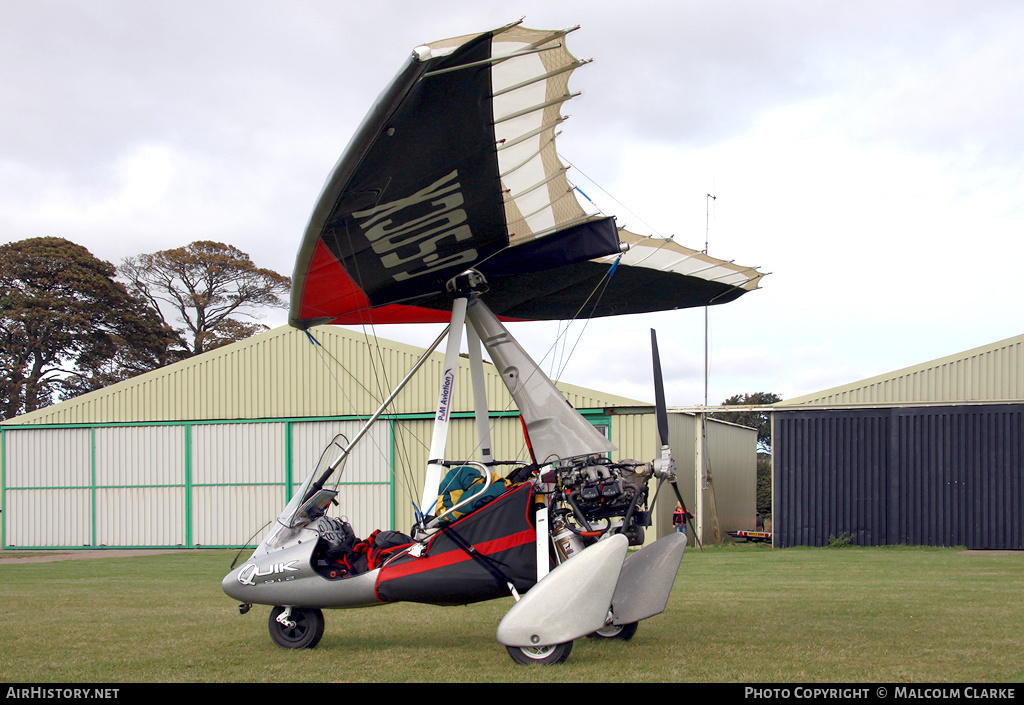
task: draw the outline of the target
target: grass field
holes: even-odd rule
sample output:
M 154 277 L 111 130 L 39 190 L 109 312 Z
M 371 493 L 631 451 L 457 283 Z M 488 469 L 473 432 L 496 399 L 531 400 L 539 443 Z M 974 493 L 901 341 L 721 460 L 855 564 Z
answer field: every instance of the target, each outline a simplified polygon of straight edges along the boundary
M 1 592 L 7 616 L 0 641 L 0 682 L 11 683 L 297 682 L 542 682 L 885 683 L 1024 682 L 1024 554 L 964 552 L 956 549 L 855 547 L 775 550 L 758 544 L 688 549 L 667 612 L 641 623 L 636 638 L 627 642 L 578 639 L 566 664 L 548 667 L 515 665 L 495 638 L 496 626 L 511 604 L 511 598 L 467 607 L 439 607 L 410 604 L 327 612 L 327 631 L 318 648 L 304 652 L 274 647 L 267 632 L 268 607 L 257 606 L 243 616 L 219 585 L 236 553 L 222 550 L 185 551 L 169 555 L 0 565 Z

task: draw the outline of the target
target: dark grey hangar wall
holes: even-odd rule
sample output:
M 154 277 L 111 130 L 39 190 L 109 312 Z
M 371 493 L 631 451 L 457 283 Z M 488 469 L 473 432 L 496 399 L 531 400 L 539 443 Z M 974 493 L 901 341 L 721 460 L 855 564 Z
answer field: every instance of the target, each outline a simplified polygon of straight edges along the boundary
M 1024 549 L 1024 404 L 1002 404 L 775 412 L 774 430 L 775 477 L 774 542 L 777 547 L 828 545 L 831 537 L 850 537 L 853 544 L 869 546 L 897 544 L 959 546 L 975 549 Z

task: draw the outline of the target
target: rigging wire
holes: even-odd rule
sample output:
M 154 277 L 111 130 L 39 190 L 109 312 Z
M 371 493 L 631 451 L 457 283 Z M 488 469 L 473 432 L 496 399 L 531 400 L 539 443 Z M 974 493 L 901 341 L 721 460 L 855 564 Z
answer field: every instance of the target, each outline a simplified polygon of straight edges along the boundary
M 674 242 L 674 235 L 666 237 L 660 234 L 657 229 L 648 224 L 642 217 L 636 215 L 633 211 L 623 204 L 587 174 L 581 170 L 572 162 L 559 153 L 558 157 L 570 165 L 572 169 L 586 178 L 597 188 L 606 195 L 623 209 L 635 217 L 653 235 L 640 235 L 643 239 L 639 242 L 652 241 L 658 241 L 657 247 L 652 248 L 649 254 L 637 260 L 632 264 L 640 264 L 653 257 L 670 242 Z M 601 215 L 607 215 L 598 204 L 577 186 L 573 183 L 573 188 L 585 197 Z
M 404 426 L 395 418 L 393 427 L 395 431 L 392 435 L 395 446 L 395 456 L 391 464 L 391 471 L 394 476 L 400 463 L 402 468 L 401 477 L 411 504 L 416 508 L 416 500 L 413 488 L 415 484 L 411 472 L 411 453 L 408 447 L 405 433 L 397 433 L 400 427 L 405 430 Z M 391 388 L 387 373 L 386 366 L 374 323 L 370 321 L 367 325 L 366 321 L 361 326 L 368 351 L 376 351 L 380 371 L 378 375 L 377 365 L 371 364 L 382 398 L 384 394 L 380 378 L 387 389 Z M 408 433 L 412 437 L 426 447 L 425 443 L 413 433 Z
M 353 378 L 375 403 L 380 403 L 380 399 L 364 385 L 357 378 L 348 368 L 308 331 L 306 331 L 308 339 L 315 345 L 320 359 L 326 368 L 348 404 L 354 413 L 358 413 L 359 408 L 350 397 L 345 387 L 334 371 L 328 359 Z M 388 463 L 390 473 L 404 485 L 411 502 L 415 500 L 412 491 L 413 483 L 409 473 L 410 462 L 402 463 L 403 473 L 399 475 L 396 467 L 397 463 Z M 376 437 L 370 433 L 370 438 L 376 450 L 382 457 L 387 458 L 388 454 L 380 445 Z M 367 342 L 368 348 L 373 347 Z
M 407 444 L 406 433 L 393 433 L 394 443 L 394 458 L 388 462 L 391 475 L 403 484 L 410 503 L 414 509 L 414 514 L 418 511 L 416 494 L 413 489 L 416 485 L 412 472 L 411 452 Z M 391 389 L 387 374 L 387 368 L 372 317 L 367 316 L 360 324 L 371 361 L 370 366 L 377 385 L 379 397 L 370 396 L 378 403 L 386 396 L 385 389 Z M 360 289 L 366 291 L 358 261 L 356 259 L 353 277 Z M 393 418 L 394 430 L 410 430 L 396 418 Z M 427 444 L 413 432 L 407 434 L 427 449 Z M 351 248 L 353 244 L 349 228 L 345 226 L 344 233 Z M 374 364 L 372 351 L 376 351 L 378 365 Z M 387 459 L 387 454 L 378 447 L 378 451 Z M 402 469 L 400 474 L 397 469 L 400 464 Z M 336 362 L 344 368 L 344 363 Z
M 566 332 L 568 332 L 568 325 L 577 320 L 590 300 L 597 294 L 597 298 L 594 302 L 591 312 L 595 311 L 599 304 L 616 270 L 621 259 L 621 254 L 602 277 L 588 296 L 567 326 Z M 593 316 L 585 316 L 583 326 L 579 333 L 573 346 L 563 364 L 558 371 L 556 379 L 560 378 L 564 372 L 575 351 L 576 348 L 582 339 L 586 329 Z
M 563 346 L 561 357 L 557 363 L 552 357 L 552 379 L 558 379 L 564 373 L 576 348 L 579 344 L 592 316 L 587 316 L 580 332 L 567 355 L 565 351 L 568 344 L 568 330 L 580 317 L 592 298 L 598 294 L 590 311 L 596 310 L 622 258 L 621 253 L 614 261 L 605 275 L 596 285 L 572 318 L 565 322 L 564 332 L 560 321 L 556 345 L 560 340 Z M 651 257 L 673 238 L 664 238 L 652 227 L 612 195 L 591 177 L 580 169 L 576 164 L 559 153 L 558 157 L 574 171 L 579 173 L 603 193 L 639 220 L 646 228 L 657 235 L 663 241 L 645 260 Z M 598 214 L 606 215 L 602 208 L 585 192 L 577 184 L 570 182 L 572 188 L 586 199 L 596 210 Z M 646 240 L 654 240 L 654 235 L 641 236 Z
M 604 194 L 642 223 L 648 230 L 657 234 L 657 230 L 644 221 L 643 219 L 622 203 L 585 172 L 579 169 L 579 167 L 559 153 L 558 156 L 576 172 L 580 173 L 584 177 Z M 604 211 L 588 196 L 583 191 L 577 187 L 577 190 L 592 204 L 597 208 L 600 213 L 604 214 Z

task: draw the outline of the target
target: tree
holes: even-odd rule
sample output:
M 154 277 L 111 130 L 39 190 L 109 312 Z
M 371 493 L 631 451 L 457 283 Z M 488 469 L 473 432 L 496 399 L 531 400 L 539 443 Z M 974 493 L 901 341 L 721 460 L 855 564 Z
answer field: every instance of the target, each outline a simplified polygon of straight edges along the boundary
M 133 297 L 115 278 L 114 266 L 96 258 L 85 248 L 61 238 L 45 237 L 0 245 L 0 415 L 7 419 L 135 374 L 165 362 L 174 337 L 143 300 Z
M 287 305 L 283 297 L 290 289 L 290 279 L 269 269 L 257 268 L 248 255 L 232 246 L 208 241 L 198 241 L 184 247 L 126 258 L 117 271 L 127 281 L 129 291 L 149 302 L 168 326 L 177 331 L 185 356 L 192 356 L 240 340 L 267 329 L 265 325 L 243 320 L 257 318 L 256 309 L 268 307 L 283 308 Z
M 756 511 L 764 518 L 769 518 L 772 514 L 772 496 L 771 455 L 764 453 L 758 453 L 756 463 L 756 492 L 755 499 Z
M 727 412 L 721 411 L 710 414 L 711 417 L 758 429 L 757 442 L 758 452 L 771 454 L 771 418 L 769 412 L 750 409 L 744 409 L 733 412 Z M 736 406 L 761 407 L 770 405 L 782 400 L 780 396 L 773 393 L 757 392 L 750 394 L 738 394 L 731 397 L 722 402 L 721 406 Z

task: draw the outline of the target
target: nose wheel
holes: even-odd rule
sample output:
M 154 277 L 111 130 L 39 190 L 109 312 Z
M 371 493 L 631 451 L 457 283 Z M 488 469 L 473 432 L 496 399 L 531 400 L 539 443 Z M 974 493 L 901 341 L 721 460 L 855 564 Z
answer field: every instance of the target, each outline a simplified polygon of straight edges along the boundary
M 559 664 L 565 661 L 571 653 L 573 641 L 567 643 L 533 647 L 522 647 L 506 646 L 508 653 L 515 662 L 524 665 L 550 665 Z
M 587 635 L 588 638 L 599 639 L 608 639 L 629 640 L 634 636 L 638 627 L 637 621 L 632 623 L 617 625 L 609 625 L 597 631 Z
M 325 621 L 322 610 L 313 608 L 299 608 L 276 606 L 271 612 L 268 624 L 271 638 L 277 645 L 284 648 L 299 649 L 312 648 L 317 645 L 324 633 Z

